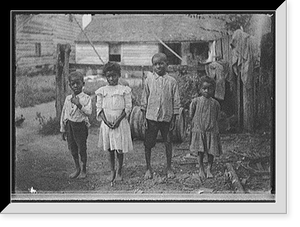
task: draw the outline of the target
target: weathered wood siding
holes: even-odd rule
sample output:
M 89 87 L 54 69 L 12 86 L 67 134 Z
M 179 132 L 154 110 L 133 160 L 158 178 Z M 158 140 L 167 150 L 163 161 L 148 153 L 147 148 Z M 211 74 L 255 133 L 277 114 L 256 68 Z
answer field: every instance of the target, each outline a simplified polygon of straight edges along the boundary
M 95 52 L 92 46 L 88 43 L 76 43 L 76 63 L 81 64 L 102 64 L 102 63 L 98 56 Z M 102 43 L 104 44 L 94 44 L 94 46 L 97 52 L 100 56 L 103 61 L 106 62 L 108 61 L 109 53 L 109 45 L 106 43 Z
M 16 63 L 19 68 L 24 66 L 29 67 L 33 67 L 37 65 L 45 64 L 49 64 L 53 63 L 53 59 L 54 48 L 52 38 L 53 40 L 53 30 L 50 23 L 50 19 L 45 19 L 45 15 L 33 15 L 25 24 L 21 25 L 22 21 L 17 21 L 16 26 L 17 29 L 16 34 L 15 48 L 16 58 Z M 41 56 L 36 56 L 35 49 L 35 44 L 40 42 L 41 46 Z
M 80 28 L 74 19 L 70 18 L 70 15 L 60 14 L 59 15 L 55 15 L 55 17 L 51 17 L 55 20 L 51 20 L 52 27 L 53 29 L 54 37 L 53 41 L 55 45 L 55 48 L 58 43 L 63 44 L 69 43 L 71 45 L 70 62 L 75 62 L 76 54 L 75 41 L 81 30 Z M 82 15 L 74 15 L 77 21 L 79 22 L 80 26 L 82 26 Z
M 153 55 L 159 51 L 159 45 L 157 44 L 143 44 L 135 43 L 131 44 L 127 43 L 123 43 L 121 47 L 121 63 L 124 65 L 151 65 L 151 59 Z
M 81 31 L 74 19 L 72 20 L 69 15 L 61 14 L 46 14 L 24 15 L 16 15 L 15 49 L 16 65 L 21 68 L 24 67 L 29 68 L 44 65 L 55 65 L 56 57 L 56 49 L 58 43 L 70 43 L 71 47 L 70 62 L 75 62 L 75 40 Z M 40 43 L 41 49 L 41 54 L 39 57 L 35 51 L 35 47 L 36 43 Z M 81 25 L 82 23 L 82 15 L 76 15 L 76 18 Z

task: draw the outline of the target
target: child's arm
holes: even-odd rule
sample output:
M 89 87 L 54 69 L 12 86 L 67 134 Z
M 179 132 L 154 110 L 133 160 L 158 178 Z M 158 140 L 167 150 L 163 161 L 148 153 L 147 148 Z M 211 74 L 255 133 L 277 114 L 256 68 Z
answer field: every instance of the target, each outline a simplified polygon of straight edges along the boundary
M 142 111 L 146 112 L 148 104 L 148 99 L 150 92 L 148 84 L 148 78 L 146 78 L 144 86 L 142 93 L 141 102 L 141 110 L 144 110 Z
M 118 128 L 120 124 L 120 123 L 126 116 L 125 109 L 124 109 L 121 114 L 112 125 L 112 129 Z
M 109 128 L 113 128 L 113 124 L 112 123 L 108 121 L 106 117 L 103 108 L 99 115 L 103 121 Z
M 102 91 L 98 89 L 95 93 L 96 95 L 96 119 L 99 121 L 103 120 L 103 121 L 110 129 L 112 126 L 111 122 L 107 121 L 105 114 L 103 110 L 103 96 L 101 92 Z
M 180 105 L 181 105 L 180 100 L 179 89 L 177 83 L 175 83 L 175 85 L 173 87 L 173 114 L 171 120 L 171 122 L 169 130 L 172 131 L 175 127 L 176 115 L 180 114 L 179 113 Z
M 124 93 L 125 109 L 123 110 L 121 114 L 116 120 L 113 124 L 113 129 L 116 128 L 118 128 L 121 121 L 127 116 L 129 116 L 132 106 L 131 89 L 130 87 L 126 87 Z
M 78 97 L 75 97 L 75 103 L 74 103 L 83 114 L 87 115 L 91 115 L 92 113 L 92 104 L 90 96 L 86 96 L 82 102 L 82 103 L 80 102 Z M 73 97 L 72 98 L 73 100 Z
M 148 84 L 148 79 L 146 78 L 142 94 L 141 103 L 142 118 L 144 122 L 144 126 L 146 130 L 147 128 L 146 111 L 147 111 L 148 99 L 150 92 Z
M 191 145 L 192 134 L 193 122 L 193 118 L 195 114 L 196 107 L 196 103 L 194 98 L 190 104 L 189 109 L 189 115 L 190 129 L 189 142 Z

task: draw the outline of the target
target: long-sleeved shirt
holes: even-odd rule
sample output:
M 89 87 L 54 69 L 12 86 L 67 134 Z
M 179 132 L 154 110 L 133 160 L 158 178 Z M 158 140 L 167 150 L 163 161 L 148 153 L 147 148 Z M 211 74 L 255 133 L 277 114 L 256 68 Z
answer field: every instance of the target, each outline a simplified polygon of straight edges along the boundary
M 61 132 L 65 132 L 65 127 L 67 119 L 68 120 L 75 122 L 81 122 L 85 121 L 88 126 L 90 125 L 88 118 L 88 117 L 92 112 L 92 104 L 90 96 L 82 92 L 75 97 L 79 97 L 79 101 L 82 106 L 81 110 L 74 104 L 71 101 L 72 95 L 68 95 L 65 100 L 61 115 L 60 124 L 60 130 Z
M 179 114 L 180 103 L 180 99 L 178 86 L 176 80 L 172 77 L 167 74 L 160 76 L 155 73 L 149 73 L 145 81 L 144 88 L 142 96 L 141 105 L 141 109 L 146 111 L 146 118 L 150 120 L 162 122 L 162 121 L 169 122 L 174 114 Z

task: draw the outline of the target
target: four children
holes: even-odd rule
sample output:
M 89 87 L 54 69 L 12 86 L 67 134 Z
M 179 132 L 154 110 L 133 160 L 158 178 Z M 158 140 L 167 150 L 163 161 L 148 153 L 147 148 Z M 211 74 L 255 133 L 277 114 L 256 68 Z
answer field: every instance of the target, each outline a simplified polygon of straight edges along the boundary
M 152 57 L 153 73 L 149 73 L 145 81 L 141 102 L 141 109 L 143 113 L 144 124 L 146 129 L 144 143 L 145 149 L 146 171 L 143 179 L 151 179 L 153 175 L 151 164 L 151 150 L 155 145 L 158 131 L 160 131 L 165 145 L 166 157 L 167 162 L 166 169 L 167 178 L 174 178 L 175 176 L 171 166 L 172 158 L 172 150 L 171 131 L 174 129 L 176 116 L 179 112 L 180 104 L 180 99 L 178 87 L 176 80 L 167 74 L 167 68 L 168 64 L 166 55 L 162 53 L 157 53 Z M 98 145 L 100 149 L 108 152 L 111 172 L 109 179 L 110 183 L 116 180 L 122 181 L 122 169 L 124 154 L 133 149 L 130 127 L 128 119 L 132 106 L 131 93 L 131 88 L 118 84 L 121 73 L 120 64 L 109 62 L 104 66 L 103 73 L 107 80 L 108 85 L 100 88 L 95 92 L 97 100 L 96 103 L 96 113 L 97 120 L 101 121 Z M 192 134 L 190 146 L 191 151 L 198 152 L 199 156 L 199 176 L 201 180 L 213 177 L 212 172 L 212 167 L 214 156 L 219 156 L 222 152 L 217 121 L 220 110 L 220 105 L 213 97 L 215 86 L 215 81 L 207 76 L 201 78 L 200 82 L 201 96 L 193 99 L 190 105 L 190 117 L 192 120 Z M 92 113 L 91 97 L 82 92 L 82 90 L 84 84 L 83 75 L 78 71 L 70 73 L 68 78 L 70 87 L 72 91 L 72 95 L 67 96 L 63 108 L 61 118 L 61 130 L 63 140 L 67 140 L 69 149 L 75 162 L 75 172 L 70 175 L 70 178 L 86 177 L 87 153 L 86 143 L 88 134 L 88 115 Z M 203 163 L 204 154 L 208 154 L 208 167 L 205 175 Z M 117 171 L 115 168 L 115 156 L 118 161 L 118 166 Z M 79 154 L 82 164 L 82 169 L 79 162 Z

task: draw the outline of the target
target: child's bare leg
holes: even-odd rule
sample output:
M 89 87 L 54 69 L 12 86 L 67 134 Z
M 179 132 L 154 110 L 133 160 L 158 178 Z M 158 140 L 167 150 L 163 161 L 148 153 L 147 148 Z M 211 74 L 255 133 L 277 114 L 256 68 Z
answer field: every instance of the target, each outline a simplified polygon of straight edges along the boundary
M 109 157 L 110 165 L 111 173 L 108 179 L 111 182 L 113 182 L 115 178 L 115 151 L 113 150 L 109 150 Z
M 206 177 L 205 175 L 203 162 L 204 156 L 204 152 L 198 152 L 199 156 L 199 161 L 198 159 L 199 163 L 199 176 L 201 181 L 205 179 Z
M 81 172 L 79 176 L 79 178 L 86 178 L 87 174 L 86 168 L 87 162 L 87 156 L 86 152 L 82 152 L 81 155 L 82 168 Z
M 175 176 L 175 175 L 171 167 L 172 159 L 172 143 L 170 142 L 165 142 L 166 155 L 167 161 L 167 178 L 174 178 Z
M 151 149 L 145 148 L 145 152 L 146 166 L 146 172 L 144 176 L 144 179 L 152 179 L 153 175 L 152 176 L 151 160 Z
M 207 178 L 213 178 L 213 174 L 211 172 L 212 167 L 214 158 L 214 156 L 210 154 L 208 154 L 208 161 L 207 174 Z
M 118 153 L 117 151 L 118 166 L 117 175 L 116 180 L 121 181 L 123 180 L 122 174 L 122 170 L 124 155 L 123 153 Z
M 69 175 L 69 179 L 70 178 L 72 179 L 77 178 L 81 171 L 79 160 L 78 156 L 73 156 L 73 159 L 75 164 L 75 168 L 76 168 L 75 172 L 74 172 Z

